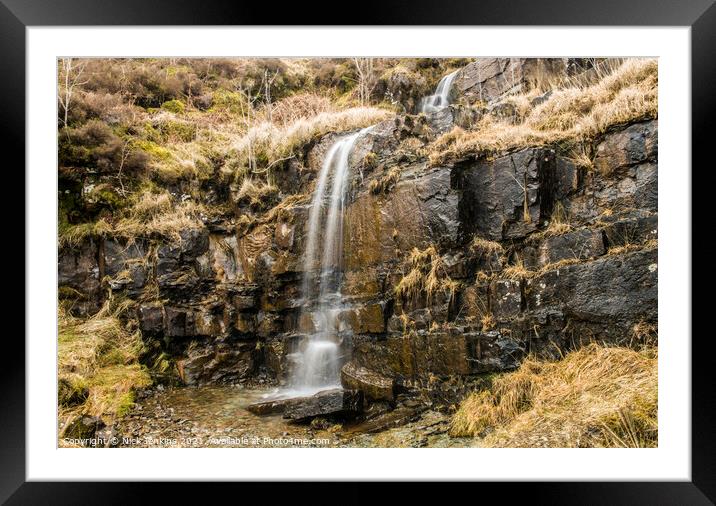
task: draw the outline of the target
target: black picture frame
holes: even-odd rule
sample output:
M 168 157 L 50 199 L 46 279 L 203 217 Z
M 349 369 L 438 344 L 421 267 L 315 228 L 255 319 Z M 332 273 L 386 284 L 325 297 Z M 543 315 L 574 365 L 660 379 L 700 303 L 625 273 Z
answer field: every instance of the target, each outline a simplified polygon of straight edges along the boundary
M 692 113 L 692 166 L 704 172 L 691 171 L 692 178 L 698 174 L 700 188 L 709 187 L 714 175 L 710 144 L 716 95 L 716 6 L 713 0 L 589 0 L 484 0 L 471 2 L 467 0 L 366 1 L 355 12 L 328 20 L 316 13 L 336 12 L 334 3 L 322 1 L 272 4 L 214 0 L 195 1 L 179 0 L 125 0 L 114 2 L 94 0 L 0 0 L 0 38 L 2 51 L 0 85 L 4 115 L 2 140 L 19 157 L 17 168 L 24 164 L 25 103 L 25 31 L 30 26 L 103 25 L 261 25 L 269 24 L 340 25 L 349 20 L 352 25 L 565 25 L 675 26 L 691 27 Z M 692 339 L 692 414 L 691 482 L 656 482 L 480 484 L 480 496 L 508 488 L 510 499 L 522 494 L 533 502 L 555 504 L 712 504 L 716 501 L 716 447 L 714 409 L 716 401 L 711 374 L 714 346 L 710 331 Z M 12 504 L 43 504 L 124 503 L 146 499 L 153 484 L 145 483 L 129 486 L 122 483 L 55 483 L 25 482 L 25 346 L 18 338 L 5 342 L 13 359 L 0 366 L 0 383 L 3 388 L 1 417 L 3 432 L 0 442 L 0 500 Z M 340 502 L 352 502 L 367 494 L 355 484 L 333 497 Z M 709 300 L 693 296 L 692 315 L 708 314 Z M 168 502 L 171 496 L 188 498 L 185 484 L 172 484 L 163 499 Z M 706 252 L 692 248 L 692 265 L 697 265 Z M 261 492 L 240 484 L 244 498 Z M 290 487 L 295 497 L 306 485 L 295 484 Z M 254 488 L 270 491 L 271 484 L 256 484 Z M 212 489 L 214 497 L 232 485 Z M 666 336 L 687 342 L 692 336 Z M 673 168 L 689 175 L 689 167 Z M 691 211 L 694 220 L 704 215 Z M 415 485 L 412 489 L 419 493 L 424 487 Z M 25 187 L 22 177 L 17 188 Z M 700 230 L 694 222 L 691 230 Z

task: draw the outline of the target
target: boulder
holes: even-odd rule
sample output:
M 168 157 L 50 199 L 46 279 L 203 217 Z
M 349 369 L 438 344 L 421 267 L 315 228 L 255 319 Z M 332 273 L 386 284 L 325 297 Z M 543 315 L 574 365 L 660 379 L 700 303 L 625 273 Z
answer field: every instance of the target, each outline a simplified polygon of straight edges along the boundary
M 298 422 L 304 422 L 309 420 L 318 416 L 354 416 L 361 412 L 363 405 L 363 396 L 360 391 L 352 390 L 335 389 L 320 392 L 310 397 L 293 399 L 292 402 L 286 404 L 283 414 L 283 418 Z
M 372 400 L 379 400 L 392 401 L 394 398 L 394 381 L 390 378 L 386 377 L 368 369 L 360 366 L 353 362 L 349 362 L 341 368 L 341 383 L 345 389 L 359 390 L 362 391 L 365 397 Z

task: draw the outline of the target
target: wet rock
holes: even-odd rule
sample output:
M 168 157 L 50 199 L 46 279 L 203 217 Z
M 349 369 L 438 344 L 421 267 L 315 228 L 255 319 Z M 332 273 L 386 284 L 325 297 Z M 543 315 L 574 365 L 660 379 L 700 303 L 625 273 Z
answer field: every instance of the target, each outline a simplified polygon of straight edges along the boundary
M 392 335 L 380 340 L 358 336 L 353 339 L 353 357 L 357 364 L 387 377 L 397 379 L 427 377 L 432 373 L 438 375 L 471 374 L 470 355 L 470 337 L 461 333 L 454 335 L 442 332 L 429 333 L 423 332 L 396 336 Z
M 125 245 L 113 240 L 105 240 L 103 244 L 104 262 L 105 275 L 110 276 L 109 285 L 114 290 L 120 290 L 128 287 L 130 294 L 137 294 L 146 283 L 147 273 L 146 252 L 144 246 L 140 241 Z
M 424 409 L 420 407 L 414 407 L 402 406 L 391 411 L 384 413 L 362 423 L 352 426 L 349 431 L 351 433 L 377 433 L 395 427 L 399 427 L 407 424 L 419 418 Z
M 472 373 L 483 373 L 509 370 L 518 367 L 522 359 L 526 353 L 524 342 L 509 335 L 504 334 L 498 331 L 490 331 L 472 334 L 470 341 L 472 345 L 470 364 Z
M 405 179 L 401 180 L 385 199 L 368 192 L 359 195 L 346 211 L 345 228 L 351 231 L 351 240 L 345 243 L 345 267 L 347 271 L 358 270 L 393 260 L 398 256 L 406 254 L 416 247 L 423 249 L 430 243 L 449 245 L 456 243 L 459 226 L 458 203 L 459 197 L 457 192 L 452 191 L 449 168 L 441 168 L 423 173 L 424 165 L 418 165 L 404 169 Z
M 365 397 L 372 400 L 379 400 L 392 401 L 394 398 L 394 381 L 373 371 L 360 366 L 353 362 L 349 362 L 342 367 L 341 372 L 341 382 L 344 388 L 362 391 Z
M 362 410 L 363 400 L 363 396 L 360 391 L 336 389 L 317 393 L 313 396 L 295 399 L 285 406 L 283 417 L 292 421 L 301 422 L 309 420 L 318 416 L 354 416 Z
M 273 399 L 265 401 L 257 402 L 249 405 L 246 409 L 253 414 L 260 416 L 283 413 L 288 403 L 294 401 L 294 399 Z
M 154 335 L 162 333 L 164 329 L 164 312 L 162 304 L 158 302 L 147 304 L 142 304 L 139 309 L 140 328 L 143 332 L 151 335 L 154 334 Z
M 654 120 L 633 125 L 612 134 L 607 135 L 603 141 L 597 145 L 594 161 L 595 168 L 604 174 L 613 172 L 623 167 L 629 166 L 648 161 L 655 161 L 658 153 L 657 133 L 658 127 L 658 121 Z
M 243 271 L 238 259 L 239 254 L 236 236 L 211 235 L 209 238 L 209 245 L 208 250 L 204 255 L 206 258 L 206 264 L 209 268 L 212 276 L 219 282 L 225 283 L 239 281 L 243 275 Z M 202 256 L 197 260 L 203 265 Z
M 369 333 L 381 333 L 385 331 L 385 324 L 382 307 L 379 303 L 360 306 L 359 308 L 348 311 L 346 316 L 346 320 L 353 332 L 362 334 Z
M 180 232 L 180 248 L 182 256 L 186 260 L 190 260 L 196 258 L 206 252 L 209 247 L 209 234 L 208 229 L 202 227 L 184 230 Z
M 189 310 L 181 308 L 171 307 L 165 307 L 165 335 L 169 337 L 180 337 L 191 336 L 195 334 L 194 329 L 194 314 Z

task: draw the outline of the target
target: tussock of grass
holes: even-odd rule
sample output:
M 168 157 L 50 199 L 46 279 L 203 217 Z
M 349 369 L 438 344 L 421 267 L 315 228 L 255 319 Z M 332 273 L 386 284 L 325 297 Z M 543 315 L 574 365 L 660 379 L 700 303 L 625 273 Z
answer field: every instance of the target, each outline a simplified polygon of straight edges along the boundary
M 238 202 L 247 202 L 253 207 L 261 207 L 278 195 L 279 190 L 277 186 L 250 178 L 243 179 L 243 181 L 237 196 Z
M 491 116 L 486 116 L 470 131 L 456 128 L 437 139 L 431 147 L 429 158 L 432 165 L 438 165 L 450 160 L 485 152 L 489 153 L 529 146 L 539 146 L 573 139 L 582 140 L 592 138 L 604 132 L 611 126 L 656 117 L 658 104 L 657 61 L 653 59 L 629 59 L 611 73 L 603 77 L 596 83 L 584 86 L 577 85 L 555 90 L 547 100 L 525 113 L 522 121 L 515 123 L 498 120 Z
M 322 112 L 310 117 L 301 117 L 292 123 L 284 125 L 277 125 L 268 121 L 260 123 L 252 128 L 235 143 L 235 157 L 238 165 L 248 167 L 252 158 L 260 165 L 270 165 L 295 155 L 298 149 L 315 139 L 331 132 L 342 132 L 366 127 L 386 119 L 392 115 L 388 110 L 372 107 L 356 107 L 336 112 Z
M 145 368 L 137 362 L 144 346 L 139 332 L 129 330 L 121 321 L 120 316 L 129 306 L 130 302 L 120 302 L 110 298 L 98 313 L 89 319 L 83 320 L 72 317 L 61 306 L 58 315 L 59 334 L 58 343 L 58 367 L 60 418 L 67 417 L 77 414 L 110 417 L 122 416 L 133 405 L 133 390 L 152 384 Z
M 113 231 L 112 227 L 106 220 L 100 219 L 99 221 L 72 225 L 65 225 L 59 229 L 58 240 L 60 247 L 76 247 L 91 238 L 98 238 L 107 236 Z
M 473 393 L 462 404 L 452 421 L 450 432 L 453 436 L 484 436 L 481 446 L 497 447 L 657 447 L 657 352 L 655 348 L 645 348 L 640 351 L 619 347 L 608 347 L 591 344 L 566 355 L 561 361 L 550 362 L 528 357 L 516 371 L 497 376 L 488 390 Z
M 534 271 L 527 268 L 519 257 L 515 264 L 509 266 L 502 271 L 501 276 L 512 280 L 519 280 L 532 278 L 553 270 L 584 262 L 578 258 L 566 258 L 555 262 L 551 262 L 545 265 L 538 270 Z
M 180 232 L 190 229 L 197 229 L 203 226 L 202 219 L 208 217 L 210 213 L 202 204 L 189 200 L 177 203 L 172 198 L 167 192 L 160 193 L 142 192 L 137 195 L 133 204 L 122 217 L 118 220 L 113 228 L 113 235 L 132 239 L 140 237 L 157 237 L 178 239 Z
M 410 270 L 399 282 L 395 288 L 396 295 L 404 301 L 417 301 L 421 296 L 425 296 L 427 304 L 430 306 L 436 293 L 445 293 L 451 300 L 458 287 L 458 282 L 452 280 L 448 274 L 444 263 L 435 246 L 431 245 L 424 250 L 413 249 L 408 259 Z
M 401 168 L 395 167 L 386 174 L 380 178 L 371 181 L 369 187 L 370 191 L 374 194 L 386 194 L 390 192 L 398 182 L 401 176 Z
M 501 244 L 495 241 L 491 241 L 480 237 L 476 235 L 470 243 L 470 249 L 476 254 L 481 257 L 483 256 L 496 255 L 501 255 L 504 253 L 504 249 Z

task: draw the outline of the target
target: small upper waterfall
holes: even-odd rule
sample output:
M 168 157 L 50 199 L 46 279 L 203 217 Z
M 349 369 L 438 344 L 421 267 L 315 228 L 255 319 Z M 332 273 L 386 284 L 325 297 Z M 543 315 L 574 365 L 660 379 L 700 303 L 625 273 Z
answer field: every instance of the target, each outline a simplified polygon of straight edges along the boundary
M 441 110 L 449 105 L 449 97 L 451 88 L 458 71 L 457 70 L 441 78 L 434 94 L 428 96 L 423 98 L 420 112 L 427 113 L 435 112 Z
M 304 277 L 302 287 L 304 306 L 303 313 L 309 315 L 316 330 L 298 345 L 298 349 L 291 355 L 293 362 L 290 373 L 288 391 L 283 395 L 307 395 L 330 388 L 340 388 L 341 346 L 340 340 L 341 322 L 339 316 L 342 310 L 342 299 L 340 291 L 343 241 L 343 219 L 349 170 L 349 158 L 356 141 L 370 127 L 337 140 L 329 149 L 324 159 L 313 196 L 308 221 L 307 240 L 304 259 Z M 317 304 L 311 308 L 313 300 Z

